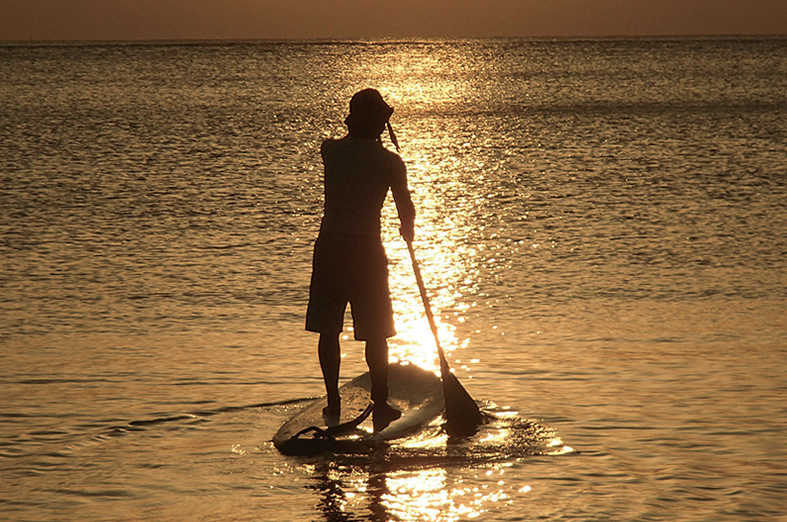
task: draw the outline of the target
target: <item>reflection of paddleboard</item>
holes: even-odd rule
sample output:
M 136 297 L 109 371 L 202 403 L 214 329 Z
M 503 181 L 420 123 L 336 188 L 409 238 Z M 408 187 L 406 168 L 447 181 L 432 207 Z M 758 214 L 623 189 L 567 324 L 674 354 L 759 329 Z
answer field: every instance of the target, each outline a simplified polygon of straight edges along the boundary
M 340 387 L 342 402 L 342 415 L 340 421 L 345 429 L 328 429 L 322 417 L 322 410 L 327 404 L 326 398 L 318 399 L 309 404 L 284 423 L 273 438 L 274 445 L 284 454 L 313 454 L 327 451 L 340 452 L 364 452 L 387 441 L 413 434 L 429 424 L 443 412 L 444 399 L 441 381 L 436 375 L 413 365 L 391 364 L 389 368 L 389 403 L 403 412 L 403 416 L 378 433 L 372 433 L 371 418 L 364 418 L 364 411 L 370 403 L 370 390 L 371 386 L 369 374 L 365 373 Z M 356 427 L 354 420 L 361 423 Z

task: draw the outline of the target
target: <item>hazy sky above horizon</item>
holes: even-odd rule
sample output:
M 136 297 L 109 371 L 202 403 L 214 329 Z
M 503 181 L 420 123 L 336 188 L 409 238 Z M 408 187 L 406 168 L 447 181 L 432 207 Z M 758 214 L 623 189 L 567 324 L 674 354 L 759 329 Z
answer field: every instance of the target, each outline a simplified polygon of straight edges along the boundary
M 728 34 L 787 34 L 787 0 L 364 0 L 0 0 L 0 40 L 121 40 L 210 39 L 323 38 L 545 36 L 723 35 Z

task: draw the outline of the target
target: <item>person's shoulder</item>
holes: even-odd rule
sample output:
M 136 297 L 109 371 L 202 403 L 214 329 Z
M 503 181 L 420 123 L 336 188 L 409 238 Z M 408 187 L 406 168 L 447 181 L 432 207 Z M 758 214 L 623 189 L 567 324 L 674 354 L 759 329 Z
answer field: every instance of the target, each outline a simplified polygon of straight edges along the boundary
M 337 143 L 339 143 L 340 140 L 333 138 L 328 138 L 323 141 L 321 145 L 321 149 L 320 149 L 322 154 L 325 154 L 326 151 L 331 150 L 331 149 L 336 147 Z
M 399 154 L 384 147 L 383 148 L 384 153 L 388 159 L 391 163 L 393 165 L 398 169 L 404 168 L 404 162 Z

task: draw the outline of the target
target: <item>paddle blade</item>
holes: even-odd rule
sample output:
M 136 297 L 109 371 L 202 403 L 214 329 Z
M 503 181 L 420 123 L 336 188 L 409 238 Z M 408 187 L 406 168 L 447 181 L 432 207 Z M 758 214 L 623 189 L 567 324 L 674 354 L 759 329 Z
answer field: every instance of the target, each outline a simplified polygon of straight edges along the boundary
M 483 417 L 476 403 L 455 376 L 446 369 L 441 371 L 445 402 L 445 429 L 450 436 L 465 437 L 474 435 L 483 421 Z

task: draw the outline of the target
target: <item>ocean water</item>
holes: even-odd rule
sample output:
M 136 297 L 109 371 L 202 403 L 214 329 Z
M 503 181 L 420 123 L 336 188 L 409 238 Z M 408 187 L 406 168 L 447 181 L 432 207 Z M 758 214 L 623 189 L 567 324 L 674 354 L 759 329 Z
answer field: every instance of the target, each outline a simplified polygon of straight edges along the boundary
M 20 45 L 0 46 L 0 518 L 14 520 L 149 519 L 172 520 L 779 520 L 787 516 L 787 234 L 787 39 L 734 39 L 367 41 Z M 539 429 L 524 434 L 501 424 L 485 428 L 474 439 L 414 453 L 398 449 L 370 457 L 284 457 L 269 442 L 279 425 L 322 390 L 314 335 L 303 331 L 312 245 L 319 226 L 322 198 L 319 144 L 327 136 L 339 136 L 351 93 L 369 86 L 379 88 L 390 102 L 418 213 L 416 246 L 448 356 L 459 380 L 480 404 L 506 418 Z M 398 333 L 391 341 L 391 357 L 436 369 L 436 356 L 390 200 L 383 215 Z M 362 348 L 345 332 L 343 381 L 365 371 Z

